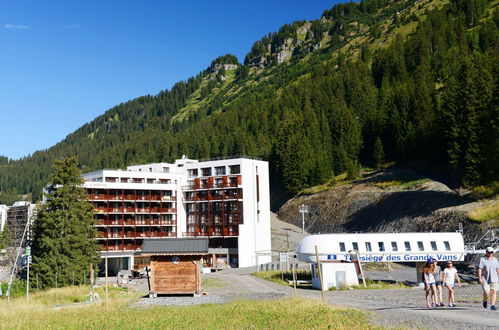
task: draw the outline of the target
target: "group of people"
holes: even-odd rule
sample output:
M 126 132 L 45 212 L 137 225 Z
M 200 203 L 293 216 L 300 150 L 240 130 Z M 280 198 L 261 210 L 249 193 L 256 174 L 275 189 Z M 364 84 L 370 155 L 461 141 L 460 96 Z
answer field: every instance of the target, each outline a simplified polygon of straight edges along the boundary
M 425 289 L 426 304 L 428 308 L 446 306 L 443 302 L 442 295 L 443 287 L 448 288 L 448 307 L 456 307 L 454 289 L 456 279 L 460 288 L 461 286 L 460 278 L 456 269 L 453 265 L 452 261 L 446 261 L 446 266 L 443 272 L 437 260 L 430 257 L 422 268 L 422 279 Z M 499 262 L 494 256 L 494 249 L 491 247 L 487 247 L 485 256 L 480 259 L 477 270 L 478 281 L 482 285 L 483 293 L 483 307 L 487 309 L 489 297 L 491 305 L 489 309 L 495 310 L 496 293 L 498 289 L 499 267 Z
M 460 279 L 457 270 L 453 265 L 453 261 L 446 261 L 446 267 L 443 272 L 436 259 L 429 258 L 422 269 L 423 281 L 425 288 L 426 303 L 428 308 L 445 306 L 442 297 L 443 285 L 448 289 L 448 306 L 452 307 L 456 306 L 454 292 L 455 281 L 456 279 L 460 288 L 461 286 Z

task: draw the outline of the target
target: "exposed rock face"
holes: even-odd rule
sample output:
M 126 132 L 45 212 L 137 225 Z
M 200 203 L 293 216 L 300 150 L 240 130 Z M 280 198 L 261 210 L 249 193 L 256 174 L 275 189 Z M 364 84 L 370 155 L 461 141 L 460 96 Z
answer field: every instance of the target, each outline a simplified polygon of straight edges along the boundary
M 278 215 L 280 219 L 296 225 L 301 226 L 301 216 L 297 211 L 301 204 L 307 205 L 309 213 L 305 216 L 306 231 L 313 233 L 354 232 L 400 232 L 455 231 L 459 229 L 459 223 L 463 224 L 465 237 L 469 242 L 483 231 L 484 226 L 468 219 L 467 212 L 477 204 L 471 198 L 458 195 L 443 184 L 435 181 L 418 182 L 414 185 L 396 183 L 389 187 L 394 172 L 383 172 L 368 175 L 358 182 L 333 188 L 315 195 L 298 197 L 290 200 L 280 208 Z
M 211 73 L 216 74 L 223 66 L 225 70 L 226 71 L 230 71 L 235 70 L 239 67 L 235 64 L 229 64 L 215 63 L 209 67 L 209 73 Z

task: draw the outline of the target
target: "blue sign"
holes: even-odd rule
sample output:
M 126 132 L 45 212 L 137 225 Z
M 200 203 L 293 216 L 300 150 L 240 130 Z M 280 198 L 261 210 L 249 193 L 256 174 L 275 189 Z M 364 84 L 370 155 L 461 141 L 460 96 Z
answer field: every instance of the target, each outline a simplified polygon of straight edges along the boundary
M 328 255 L 327 258 L 329 260 L 337 260 L 337 255 Z

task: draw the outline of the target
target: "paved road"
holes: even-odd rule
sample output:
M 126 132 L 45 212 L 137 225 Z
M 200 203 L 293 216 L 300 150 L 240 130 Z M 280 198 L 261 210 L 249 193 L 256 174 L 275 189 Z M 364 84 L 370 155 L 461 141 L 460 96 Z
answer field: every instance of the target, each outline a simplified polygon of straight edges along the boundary
M 372 320 L 376 324 L 388 327 L 394 327 L 403 326 L 423 328 L 472 329 L 499 329 L 499 311 L 484 310 L 481 306 L 481 288 L 477 285 L 467 285 L 462 288 L 457 288 L 456 296 L 459 307 L 451 308 L 426 309 L 424 301 L 424 291 L 417 288 L 390 290 L 365 290 L 331 291 L 325 292 L 327 302 L 333 305 L 350 306 L 372 312 Z M 235 271 L 231 270 L 210 274 L 204 274 L 204 278 L 212 278 L 225 283 L 222 287 L 207 288 L 208 294 L 217 296 L 230 295 L 265 298 L 267 293 L 269 298 L 273 298 L 293 295 L 293 289 L 251 276 L 252 269 Z M 297 296 L 315 299 L 321 299 L 320 291 L 308 289 L 297 289 Z M 447 295 L 444 291 L 444 300 Z

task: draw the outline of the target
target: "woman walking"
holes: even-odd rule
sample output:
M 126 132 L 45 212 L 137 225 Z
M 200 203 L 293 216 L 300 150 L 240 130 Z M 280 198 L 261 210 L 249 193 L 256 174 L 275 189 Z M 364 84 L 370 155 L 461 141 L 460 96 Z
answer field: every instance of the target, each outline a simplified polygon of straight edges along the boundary
M 434 275 L 435 269 L 434 258 L 429 258 L 426 263 L 422 268 L 423 280 L 425 284 L 425 288 L 426 302 L 428 308 L 435 307 L 439 307 L 440 303 L 436 287 L 436 280 Z M 433 294 L 433 304 L 431 301 L 431 294 Z
M 434 276 L 435 278 L 435 284 L 438 296 L 438 300 L 440 301 L 439 307 L 444 307 L 445 305 L 443 302 L 443 288 L 442 284 L 443 280 L 443 273 L 440 266 L 439 267 L 438 262 L 435 258 L 434 262 L 435 268 Z
M 448 299 L 448 306 L 451 307 L 455 307 L 455 296 L 454 292 L 455 280 L 456 278 L 459 286 L 460 288 L 461 286 L 460 279 L 456 268 L 452 266 L 454 265 L 452 261 L 447 261 L 446 266 L 446 267 L 443 272 L 443 281 L 449 292 Z

